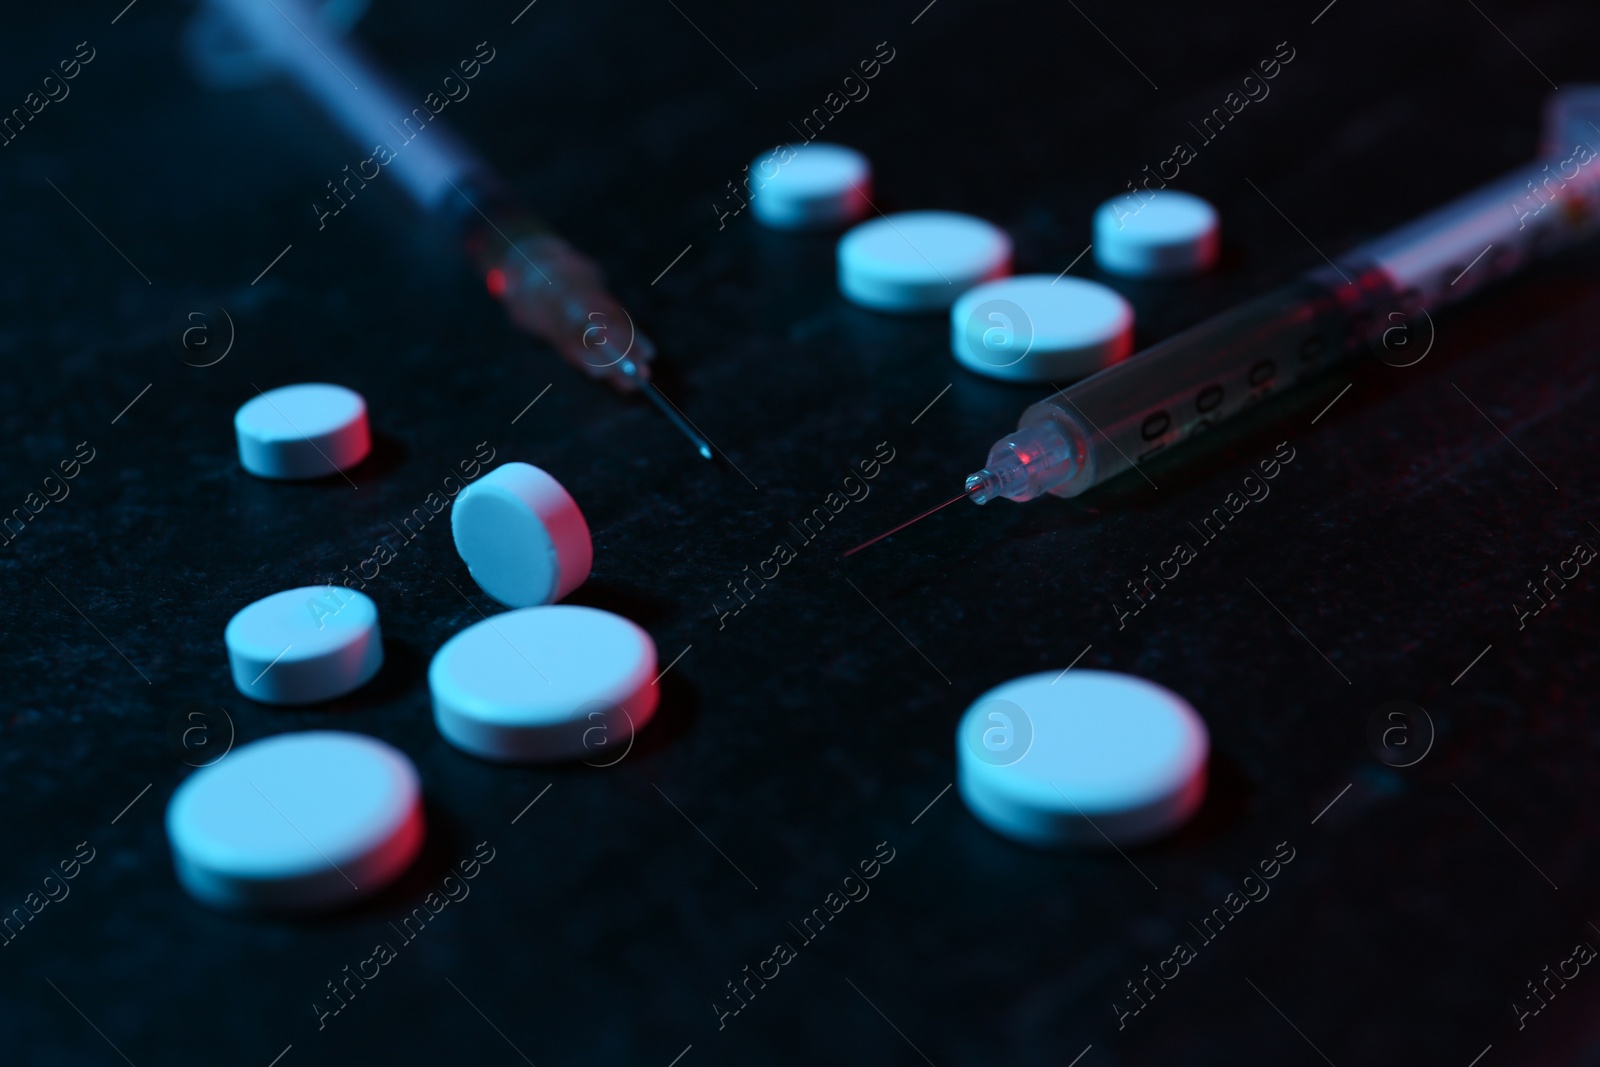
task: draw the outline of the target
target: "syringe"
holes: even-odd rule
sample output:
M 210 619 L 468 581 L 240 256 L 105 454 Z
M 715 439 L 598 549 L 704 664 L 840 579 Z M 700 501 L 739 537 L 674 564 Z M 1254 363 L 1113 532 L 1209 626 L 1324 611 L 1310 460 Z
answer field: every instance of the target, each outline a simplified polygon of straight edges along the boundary
M 1462 299 L 1486 284 L 1593 233 L 1600 221 L 1600 152 L 1581 142 L 1564 158 L 1528 164 L 1306 275 L 1298 281 L 1198 325 L 1027 407 L 1015 431 L 992 446 L 984 468 L 967 477 L 963 494 L 979 505 L 1000 498 L 1026 502 L 1044 493 L 1065 497 L 1076 495 L 1258 403 L 1293 384 L 1367 349 L 1421 314 Z
M 1600 127 L 1588 143 L 1577 143 L 1563 156 L 1526 165 L 1304 275 L 1300 280 L 1193 327 L 1055 393 L 1023 410 L 1017 429 L 992 446 L 984 468 L 967 477 L 962 493 L 844 554 L 850 555 L 963 498 L 982 504 L 1002 498 L 1023 502 L 1046 494 L 1073 497 L 1255 405 L 1298 382 L 1362 352 L 1422 314 L 1454 302 L 1535 260 L 1595 233 L 1600 218 Z
M 1017 430 L 992 446 L 985 467 L 966 478 L 963 495 L 980 504 L 1001 498 L 1027 502 L 1045 493 L 1071 498 L 1328 367 L 1369 349 L 1422 313 L 1456 302 L 1490 282 L 1593 233 L 1600 222 L 1600 152 L 1580 142 L 1564 158 L 1528 164 L 1312 272 L 1296 282 L 1200 324 L 1033 404 L 1022 413 Z
M 449 220 L 461 234 L 477 269 L 517 326 L 548 341 L 569 364 L 623 392 L 640 391 L 694 444 L 704 458 L 713 459 L 712 445 L 653 384 L 649 367 L 656 350 L 604 284 L 599 267 L 518 204 L 507 186 L 478 155 L 432 115 L 447 105 L 437 92 L 408 102 L 375 64 L 341 34 L 366 8 L 364 0 L 209 0 L 189 32 L 189 53 L 199 75 L 218 87 L 248 84 L 272 73 L 283 73 L 303 88 L 371 157 L 341 179 L 347 194 L 386 170 L 426 210 Z M 481 51 L 460 66 L 475 70 L 486 60 Z M 448 79 L 463 88 L 464 80 L 453 74 Z

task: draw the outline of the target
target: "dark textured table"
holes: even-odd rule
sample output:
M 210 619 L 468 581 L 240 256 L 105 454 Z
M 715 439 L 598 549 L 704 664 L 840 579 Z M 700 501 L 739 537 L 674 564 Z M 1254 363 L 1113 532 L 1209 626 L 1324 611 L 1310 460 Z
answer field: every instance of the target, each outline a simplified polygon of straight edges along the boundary
M 658 380 L 727 456 L 708 465 L 643 400 L 621 400 L 515 332 L 443 235 L 381 177 L 318 230 L 325 184 L 363 156 L 289 88 L 208 93 L 188 76 L 178 48 L 186 9 L 112 4 L 10 12 L 0 46 L 0 108 L 21 107 L 59 61 L 93 57 L 1 147 L 3 507 L 23 509 L 3 548 L 2 914 L 15 915 L 0 947 L 0 1064 L 935 1064 L 1600 1064 L 1600 983 L 1574 946 L 1600 944 L 1596 815 L 1595 580 L 1586 569 L 1520 628 L 1514 605 L 1594 527 L 1600 250 L 1564 254 L 1437 321 L 1431 352 L 1413 367 L 1357 362 L 1160 464 L 1076 500 L 954 508 L 841 564 L 838 552 L 949 495 L 1040 390 L 980 380 L 952 363 L 944 318 L 884 318 L 844 304 L 834 287 L 831 236 L 779 236 L 730 211 L 729 182 L 836 92 L 855 92 L 824 130 L 874 159 L 880 207 L 970 210 L 1009 229 L 1020 270 L 1092 276 L 1090 210 L 1158 161 L 1283 41 L 1295 57 L 1174 182 L 1218 205 L 1226 234 L 1222 269 L 1198 282 L 1113 284 L 1136 305 L 1140 344 L 1164 337 L 1532 157 L 1544 94 L 1595 73 L 1596 14 L 1580 5 L 1453 4 L 999 5 L 611 5 L 493 3 L 459 11 L 379 3 L 357 34 L 419 99 L 485 40 L 496 56 L 445 116 L 608 273 L 662 353 Z M 411 540 L 392 529 L 479 448 L 549 468 L 579 499 L 595 534 L 594 576 L 571 599 L 636 619 L 671 663 L 659 717 L 614 767 L 497 768 L 459 754 L 433 728 L 424 668 L 444 639 L 496 608 L 468 578 L 441 516 Z M 402 883 L 357 910 L 311 921 L 241 920 L 198 907 L 175 884 L 161 816 L 199 750 L 312 727 L 361 730 L 399 745 L 421 769 L 431 827 L 425 856 Z M 954 723 L 979 692 L 1016 675 L 1065 667 L 1077 664 L 1147 676 L 1186 696 L 1209 723 L 1214 751 L 1208 803 L 1187 829 L 1128 853 L 1045 854 L 1014 846 L 977 825 L 954 792 Z M 330 706 L 286 711 L 244 701 L 230 685 L 221 629 L 251 599 L 360 568 L 386 539 L 393 556 L 367 588 L 381 609 L 388 659 L 374 684 Z M 256 386 L 338 381 L 367 396 L 379 445 L 350 480 L 270 484 L 239 469 L 229 418 Z M 1296 459 L 1181 576 L 1119 627 L 1118 596 L 1284 440 Z M 406 941 L 398 923 L 474 849 L 492 856 L 462 896 Z M 1412 718 L 1413 766 L 1377 759 L 1370 732 L 1397 699 L 1427 709 L 1434 736 Z M 893 459 L 812 541 L 790 530 L 878 451 Z M 1293 856 L 1212 941 L 1197 927 L 1273 856 Z M 889 859 L 812 941 L 795 928 L 873 856 Z M 796 555 L 735 614 L 729 590 L 787 538 Z M 1180 942 L 1195 955 L 1138 1006 L 1129 991 Z M 330 990 L 388 942 L 395 957 L 339 1004 Z M 188 325 L 222 345 L 228 331 L 234 347 L 213 367 L 178 343 Z M 780 942 L 794 955 L 731 1009 Z M 887 51 L 866 95 L 843 79 Z

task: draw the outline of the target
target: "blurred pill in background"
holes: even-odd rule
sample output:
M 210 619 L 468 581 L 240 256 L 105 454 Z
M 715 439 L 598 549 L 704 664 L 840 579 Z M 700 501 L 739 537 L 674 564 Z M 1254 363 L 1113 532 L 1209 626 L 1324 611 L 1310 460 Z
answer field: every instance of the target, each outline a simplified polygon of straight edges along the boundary
M 844 226 L 862 219 L 869 211 L 872 191 L 871 165 L 863 154 L 843 146 L 813 141 L 796 149 L 785 145 L 756 159 L 748 169 L 752 212 L 766 226 L 782 230 L 821 229 Z
M 1095 212 L 1093 223 L 1095 261 L 1103 270 L 1128 277 L 1151 278 L 1174 277 L 1201 273 L 1215 265 L 1221 244 L 1217 211 L 1205 199 L 1169 189 L 1126 194 L 1105 202 Z
M 854 227 L 841 238 L 837 248 L 838 280 L 842 294 L 854 303 L 877 311 L 924 312 L 949 308 L 962 293 L 980 283 L 1011 274 L 1012 241 L 1004 231 L 984 220 L 969 215 L 938 211 L 917 211 L 877 218 Z

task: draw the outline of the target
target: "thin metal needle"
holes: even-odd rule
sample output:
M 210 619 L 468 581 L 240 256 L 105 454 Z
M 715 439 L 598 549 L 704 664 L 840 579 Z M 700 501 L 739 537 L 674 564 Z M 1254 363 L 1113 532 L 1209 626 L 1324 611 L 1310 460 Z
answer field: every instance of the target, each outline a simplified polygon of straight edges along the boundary
M 640 391 L 662 411 L 669 419 L 695 446 L 704 459 L 710 460 L 714 458 L 712 448 L 708 441 L 690 426 L 684 418 L 667 403 L 662 395 L 650 381 L 639 381 Z
M 707 439 L 691 426 L 688 422 L 664 397 L 645 374 L 640 366 L 629 358 L 618 367 L 637 387 L 695 446 L 700 455 L 707 460 L 714 460 L 713 447 Z
M 847 557 L 898 532 L 928 516 L 960 500 L 967 498 L 971 494 L 964 492 L 873 538 L 841 554 L 841 558 Z

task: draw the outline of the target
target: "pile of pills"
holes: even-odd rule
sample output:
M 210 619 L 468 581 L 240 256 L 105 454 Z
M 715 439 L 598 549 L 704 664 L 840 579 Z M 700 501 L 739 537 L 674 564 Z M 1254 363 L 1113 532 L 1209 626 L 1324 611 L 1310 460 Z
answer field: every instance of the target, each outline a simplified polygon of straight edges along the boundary
M 439 647 L 427 672 L 436 728 L 454 747 L 483 760 L 512 763 L 576 760 L 598 751 L 624 751 L 657 710 L 659 673 L 654 641 L 632 621 L 596 608 L 557 604 L 589 578 L 594 552 L 588 524 L 572 495 L 550 473 L 528 463 L 508 461 L 467 487 L 454 499 L 450 527 L 457 552 L 480 589 L 510 610 L 469 625 Z M 752 165 L 752 213 L 766 226 L 788 231 L 852 226 L 837 243 L 838 288 L 855 305 L 891 314 L 949 311 L 951 352 L 968 370 L 1002 380 L 1058 383 L 1092 374 L 1132 353 L 1133 311 L 1124 297 L 1100 283 L 1061 274 L 1012 276 L 1013 243 L 1003 229 L 973 216 L 947 211 L 875 212 L 867 158 L 844 146 L 815 143 L 762 155 Z M 306 731 L 270 736 L 198 770 L 173 794 L 166 819 L 178 880 L 195 899 L 222 909 L 306 912 L 347 906 L 395 881 L 419 854 L 425 834 L 419 774 L 407 756 L 378 739 L 341 731 Z M 1204 798 L 1209 741 L 1204 723 L 1182 698 L 1152 683 L 1116 673 L 1070 669 L 1016 679 L 984 693 L 960 719 L 956 749 L 960 795 L 977 819 L 1004 837 L 1035 847 L 1133 845 L 1167 833 L 1189 818 Z M 376 603 L 361 591 L 331 585 L 290 587 L 250 603 L 231 617 L 223 634 L 232 678 L 240 694 L 266 705 L 322 704 L 357 691 L 381 672 L 384 651 Z M 358 393 L 339 385 L 310 382 L 259 392 L 233 418 L 240 462 L 249 473 L 273 481 L 322 478 L 357 467 L 372 450 L 366 402 Z M 1107 201 L 1093 215 L 1095 261 L 1104 272 L 1135 278 L 1164 278 L 1201 272 L 1215 264 L 1219 247 L 1217 212 L 1197 196 L 1164 190 Z
M 917 313 L 950 309 L 952 355 L 968 370 L 1001 380 L 1054 383 L 1084 377 L 1132 354 L 1133 309 L 1116 291 L 1098 282 L 1061 275 L 1012 278 L 1012 244 L 1006 232 L 983 219 L 948 211 L 912 211 L 884 215 L 856 225 L 842 236 L 837 247 L 837 276 L 840 293 L 854 304 L 878 312 Z M 1210 204 L 1191 194 L 1162 189 L 1141 191 L 1110 199 L 1097 209 L 1092 219 L 1094 260 L 1102 271 L 1128 278 L 1170 278 L 1205 272 L 1215 264 L 1220 246 L 1218 216 Z M 779 230 L 824 229 L 849 224 L 873 211 L 871 168 L 864 155 L 843 146 L 813 142 L 795 150 L 787 147 L 759 156 L 749 169 L 752 210 L 759 222 Z
M 594 557 L 589 527 L 575 500 L 551 474 L 527 463 L 508 461 L 471 484 L 454 499 L 450 530 L 458 553 L 485 594 L 514 610 L 467 626 L 438 649 L 427 676 L 440 735 L 465 752 L 486 760 L 516 763 L 573 760 L 592 752 L 625 750 L 635 732 L 649 723 L 658 703 L 656 647 L 650 636 L 631 621 L 599 609 L 555 604 L 588 579 Z M 168 805 L 167 828 L 180 885 L 204 904 L 231 910 L 306 912 L 340 908 L 378 891 L 401 875 L 420 851 L 424 835 L 419 775 L 407 756 L 375 738 L 332 730 L 286 733 L 244 746 L 186 779 Z M 270 594 L 240 609 L 225 626 L 224 641 L 234 684 L 241 694 L 266 705 L 322 704 L 354 692 L 378 675 L 384 660 L 377 605 L 366 594 L 344 586 L 300 586 Z M 337 385 L 305 384 L 265 391 L 243 405 L 234 418 L 240 461 L 248 472 L 277 481 L 319 478 L 353 469 L 371 452 L 366 403 L 359 394 Z

